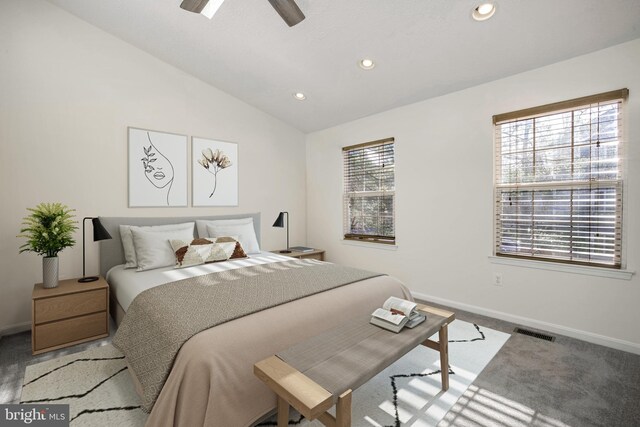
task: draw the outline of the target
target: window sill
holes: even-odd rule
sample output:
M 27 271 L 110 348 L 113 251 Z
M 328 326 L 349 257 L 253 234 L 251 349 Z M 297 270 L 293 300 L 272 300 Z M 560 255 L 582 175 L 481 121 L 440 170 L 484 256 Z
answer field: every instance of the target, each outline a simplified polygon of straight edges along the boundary
M 340 239 L 341 242 L 346 245 L 357 246 L 371 248 L 386 250 L 394 251 L 398 249 L 397 244 L 386 244 L 361 241 L 346 239 Z
M 627 270 L 621 270 L 597 267 L 582 266 L 541 261 L 518 259 L 509 257 L 489 256 L 489 261 L 494 264 L 498 264 L 538 269 L 557 271 L 578 274 L 618 279 L 623 280 L 630 280 L 635 272 Z

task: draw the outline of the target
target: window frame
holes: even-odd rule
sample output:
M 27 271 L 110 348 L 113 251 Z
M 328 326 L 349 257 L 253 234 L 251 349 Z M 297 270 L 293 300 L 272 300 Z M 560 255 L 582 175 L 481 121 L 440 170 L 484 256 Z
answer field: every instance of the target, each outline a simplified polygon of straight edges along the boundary
M 342 241 L 369 243 L 384 245 L 396 245 L 396 199 L 395 176 L 395 138 L 391 137 L 378 140 L 342 147 L 343 181 L 343 228 Z M 388 145 L 392 144 L 394 149 L 393 156 L 393 171 L 394 181 L 393 190 L 382 190 L 354 192 L 347 192 L 347 181 L 345 153 L 351 151 L 371 147 Z M 349 216 L 349 197 L 356 194 L 359 196 L 387 196 L 391 195 L 393 200 L 393 209 L 392 216 L 394 236 L 387 236 L 376 234 L 364 234 L 347 232 L 351 230 L 347 223 Z
M 621 270 L 625 268 L 623 249 L 623 232 L 624 220 L 623 216 L 626 169 L 624 165 L 624 155 L 626 140 L 623 125 L 623 117 L 626 113 L 626 104 L 630 90 L 625 88 L 617 90 L 505 113 L 493 116 L 494 134 L 494 156 L 493 197 L 494 206 L 493 229 L 494 242 L 493 247 L 493 256 L 507 259 L 522 260 L 544 263 L 569 265 L 597 269 L 604 269 Z M 608 103 L 619 101 L 617 140 L 619 144 L 617 172 L 619 177 L 611 180 L 593 181 L 593 186 L 586 187 L 592 190 L 601 187 L 616 187 L 616 217 L 615 221 L 616 235 L 613 245 L 619 248 L 617 255 L 615 248 L 613 254 L 613 263 L 556 258 L 550 256 L 521 253 L 500 252 L 502 242 L 501 231 L 502 194 L 507 192 L 510 187 L 514 192 L 541 191 L 546 187 L 544 181 L 535 181 L 531 183 L 524 183 L 506 184 L 500 181 L 501 173 L 498 169 L 498 165 L 502 163 L 501 139 L 499 135 L 501 125 L 566 112 L 572 112 L 601 103 Z M 560 190 L 564 187 L 577 191 L 581 186 L 581 181 L 572 179 L 564 181 L 556 181 L 547 187 L 551 190 Z M 570 131 L 575 132 L 573 123 Z M 572 139 L 571 150 L 575 147 Z M 569 247 L 574 248 L 572 242 Z

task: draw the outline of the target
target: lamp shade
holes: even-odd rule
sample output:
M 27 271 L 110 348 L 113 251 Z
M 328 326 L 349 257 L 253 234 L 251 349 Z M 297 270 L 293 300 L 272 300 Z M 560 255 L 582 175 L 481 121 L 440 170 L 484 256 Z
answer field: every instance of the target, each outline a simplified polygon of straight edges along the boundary
M 94 241 L 98 241 L 112 239 L 112 237 L 100 222 L 99 218 L 95 217 L 97 218 L 92 218 L 93 230 L 93 239 Z
M 287 248 L 288 249 L 279 251 L 281 253 L 292 253 L 289 249 L 289 213 L 285 211 L 284 212 L 280 212 L 276 220 L 273 224 L 273 227 L 285 228 L 285 214 L 286 216 L 286 220 L 287 242 Z
M 280 228 L 284 227 L 284 220 L 285 212 L 280 212 L 276 220 L 273 224 L 273 227 L 280 227 Z
M 91 219 L 93 227 L 93 240 L 98 241 L 112 239 L 112 237 L 109 233 L 100 222 L 99 218 L 95 217 L 84 217 L 83 220 L 83 234 L 82 238 L 83 248 L 83 277 L 77 280 L 82 283 L 92 282 L 97 280 L 100 278 L 97 276 L 86 276 L 85 263 L 85 230 L 86 220 Z

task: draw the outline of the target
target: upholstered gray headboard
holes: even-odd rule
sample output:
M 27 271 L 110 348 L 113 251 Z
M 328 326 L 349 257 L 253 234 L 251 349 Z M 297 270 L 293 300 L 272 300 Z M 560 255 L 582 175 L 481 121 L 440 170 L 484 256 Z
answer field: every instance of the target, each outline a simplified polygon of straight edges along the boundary
M 99 217 L 102 224 L 112 237 L 112 239 L 100 241 L 100 273 L 104 278 L 108 270 L 114 266 L 125 263 L 124 255 L 119 228 L 120 225 L 133 225 L 140 226 L 161 225 L 177 223 L 192 222 L 196 220 L 205 220 L 234 219 L 252 217 L 257 239 L 259 244 L 261 243 L 260 236 L 260 213 L 254 213 L 250 214 L 241 214 L 214 216 L 169 217 Z M 197 229 L 194 228 L 194 233 L 197 238 Z

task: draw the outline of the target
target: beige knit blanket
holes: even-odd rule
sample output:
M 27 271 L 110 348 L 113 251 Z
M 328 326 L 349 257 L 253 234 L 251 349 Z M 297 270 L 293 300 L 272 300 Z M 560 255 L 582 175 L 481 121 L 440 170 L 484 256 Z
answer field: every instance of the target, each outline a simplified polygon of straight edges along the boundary
M 185 342 L 201 331 L 246 315 L 348 284 L 381 275 L 366 271 L 314 260 L 296 260 L 255 266 L 209 274 L 160 285 L 140 293 L 131 304 L 113 340 L 113 344 L 125 354 L 128 363 L 142 386 L 143 396 L 142 406 L 147 411 L 151 410 L 168 376 L 177 353 Z

